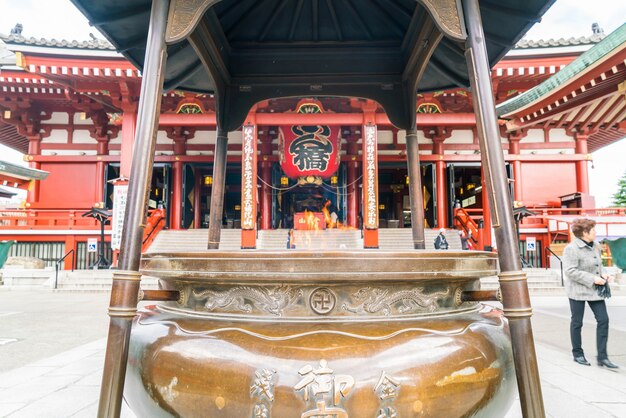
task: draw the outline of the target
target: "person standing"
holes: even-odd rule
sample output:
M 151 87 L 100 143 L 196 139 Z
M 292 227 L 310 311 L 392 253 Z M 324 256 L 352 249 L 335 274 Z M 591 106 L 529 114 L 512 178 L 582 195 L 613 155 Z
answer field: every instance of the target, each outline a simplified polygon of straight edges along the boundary
M 604 298 L 610 296 L 608 285 L 610 278 L 603 270 L 599 244 L 594 242 L 596 235 L 595 227 L 596 222 L 590 219 L 580 218 L 573 221 L 571 229 L 575 238 L 565 248 L 563 256 L 563 266 L 566 278 L 566 290 L 569 300 L 571 313 L 570 334 L 574 361 L 583 365 L 590 365 L 585 356 L 582 348 L 581 333 L 583 322 L 585 303 L 589 304 L 597 322 L 596 336 L 597 352 L 597 361 L 599 366 L 614 369 L 619 367 L 610 361 L 607 354 L 607 346 L 609 326 L 609 320 Z
M 446 229 L 442 228 L 441 228 L 439 232 L 439 234 L 436 238 L 434 244 L 435 249 L 447 250 L 449 246 L 449 245 L 446 238 L 444 233 Z

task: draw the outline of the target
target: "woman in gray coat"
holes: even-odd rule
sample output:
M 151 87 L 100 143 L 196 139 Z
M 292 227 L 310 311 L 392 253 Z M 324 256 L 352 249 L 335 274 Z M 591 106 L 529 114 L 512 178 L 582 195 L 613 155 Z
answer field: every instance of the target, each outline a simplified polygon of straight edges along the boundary
M 582 348 L 581 337 L 585 303 L 588 303 L 595 316 L 597 323 L 596 337 L 598 366 L 614 369 L 619 367 L 608 359 L 607 346 L 609 326 L 609 320 L 605 302 L 603 297 L 599 296 L 596 286 L 602 286 L 607 284 L 610 278 L 603 270 L 599 245 L 594 242 L 596 234 L 595 227 L 596 222 L 589 219 L 581 218 L 573 221 L 571 230 L 576 238 L 564 249 L 563 264 L 567 280 L 566 289 L 569 300 L 571 312 L 570 332 L 574 361 L 583 365 L 591 365 L 586 359 Z

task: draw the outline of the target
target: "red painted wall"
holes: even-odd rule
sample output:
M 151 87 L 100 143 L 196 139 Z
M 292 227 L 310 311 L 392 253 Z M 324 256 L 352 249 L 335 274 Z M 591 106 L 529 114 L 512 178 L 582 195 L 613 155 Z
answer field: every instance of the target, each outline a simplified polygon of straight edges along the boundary
M 70 209 L 91 208 L 95 202 L 96 164 L 90 163 L 41 163 L 41 169 L 50 173 L 46 180 L 42 181 L 39 202 L 32 204 L 32 207 L 45 208 L 65 208 Z
M 521 165 L 522 189 L 523 201 L 526 205 L 533 204 L 539 204 L 549 202 L 559 202 L 559 197 L 567 194 L 576 192 L 576 169 L 575 162 L 551 163 L 531 163 L 523 162 Z

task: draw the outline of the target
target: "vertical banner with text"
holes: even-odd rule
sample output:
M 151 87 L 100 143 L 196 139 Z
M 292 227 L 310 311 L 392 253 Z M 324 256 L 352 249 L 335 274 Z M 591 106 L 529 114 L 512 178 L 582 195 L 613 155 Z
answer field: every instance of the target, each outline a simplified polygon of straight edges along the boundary
M 112 229 L 111 244 L 111 250 L 119 250 L 121 246 L 122 234 L 128 189 L 128 184 L 114 184 L 113 199 L 113 207 L 111 225 Z
M 244 125 L 242 129 L 243 133 L 242 148 L 242 180 L 241 197 L 242 201 L 241 208 L 241 226 L 242 230 L 251 230 L 256 229 L 257 207 L 257 156 L 256 125 Z
M 377 129 L 376 125 L 365 125 L 363 137 L 363 220 L 365 229 L 378 229 L 378 196 L 377 141 Z

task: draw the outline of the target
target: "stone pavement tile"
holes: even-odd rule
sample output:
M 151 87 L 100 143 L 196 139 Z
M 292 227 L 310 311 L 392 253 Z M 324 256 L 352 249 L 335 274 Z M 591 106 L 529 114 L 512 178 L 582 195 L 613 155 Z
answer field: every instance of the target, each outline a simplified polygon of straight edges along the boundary
M 75 414 L 69 418 L 93 418 L 97 416 L 98 408 L 98 402 L 96 398 L 96 401 L 88 406 L 88 407 L 81 410 Z M 125 402 L 124 402 L 121 409 L 120 418 L 137 418 L 134 414 L 129 408 Z
M 53 376 L 70 375 L 72 374 L 84 376 L 90 373 L 103 368 L 104 362 L 104 357 L 99 353 L 93 354 L 87 357 L 77 359 L 77 360 L 62 367 L 60 367 L 46 374 L 46 376 Z
M 74 385 L 79 386 L 96 386 L 100 387 L 102 380 L 102 368 L 101 368 L 85 376 L 81 379 L 74 383 Z
M 65 418 L 70 416 L 92 403 L 94 398 L 98 398 L 99 388 L 86 386 L 78 387 L 69 386 L 48 395 L 31 403 L 25 407 L 8 416 L 8 418 L 32 418 L 36 417 L 57 418 Z
M 31 402 L 42 398 L 63 388 L 80 379 L 80 376 L 72 375 L 49 377 L 43 376 L 35 378 L 27 382 L 19 384 L 7 389 L 0 391 L 0 404 L 10 403 Z
M 32 379 L 43 375 L 56 369 L 54 366 L 43 366 L 39 367 L 30 365 L 8 371 L 4 373 L 0 374 L 0 389 L 6 389 L 28 381 Z
M 594 405 L 612 414 L 616 417 L 626 417 L 626 399 L 621 402 L 609 403 L 594 403 Z
M 11 413 L 20 409 L 27 405 L 26 403 L 0 403 L 0 418 L 6 417 L 7 416 Z
M 563 353 L 557 350 L 540 345 L 537 345 L 537 351 L 538 355 L 540 376 L 545 379 L 556 374 L 566 372 L 570 374 L 571 380 L 576 381 L 579 379 L 584 382 L 592 381 L 600 388 L 610 388 L 610 393 L 615 394 L 615 391 L 621 392 L 617 399 L 626 399 L 626 370 L 624 368 L 614 371 L 598 367 L 593 362 L 591 366 L 582 366 L 577 364 L 570 358 L 569 353 Z
M 78 360 L 92 355 L 100 352 L 102 350 L 97 348 L 92 348 L 86 349 L 82 347 L 77 347 L 79 348 L 72 349 L 51 357 L 47 358 L 31 363 L 31 365 L 36 366 L 49 366 L 60 367 L 74 362 Z
M 599 418 L 614 418 L 614 415 L 592 404 L 587 402 L 574 392 L 567 391 L 560 387 L 551 384 L 544 381 L 542 387 L 545 409 L 548 416 L 555 418 L 576 418 L 580 417 Z

